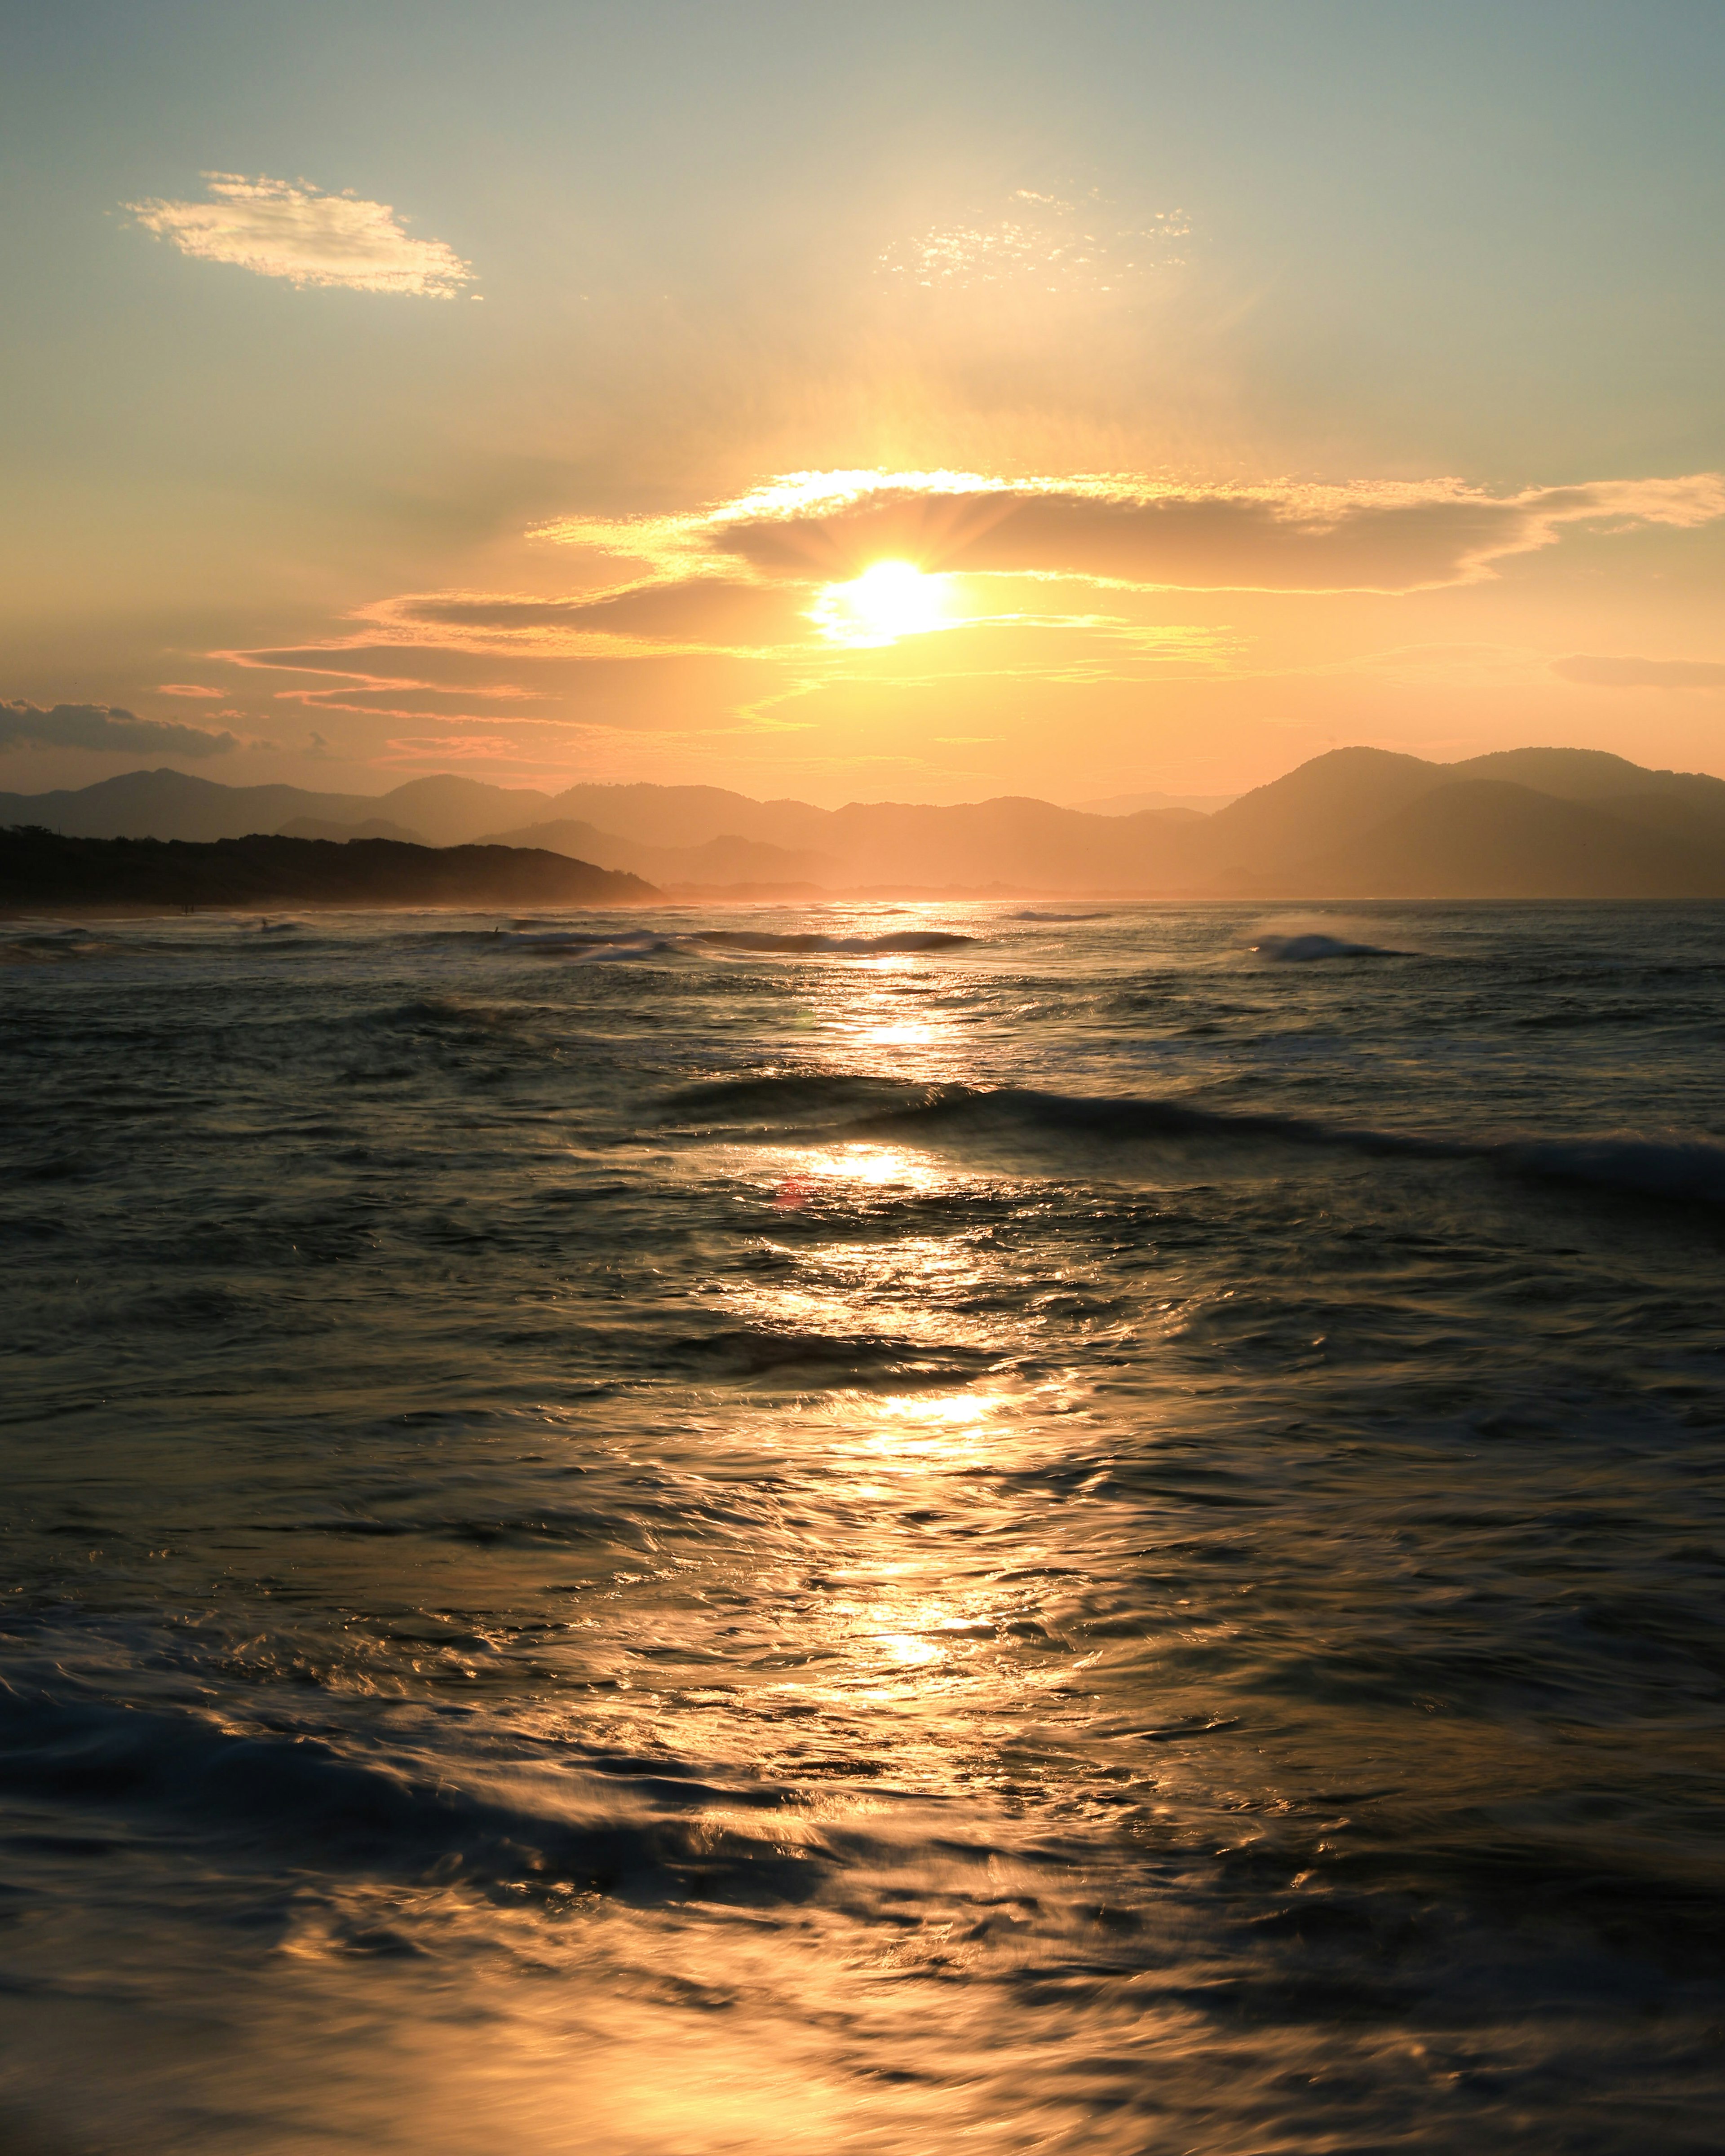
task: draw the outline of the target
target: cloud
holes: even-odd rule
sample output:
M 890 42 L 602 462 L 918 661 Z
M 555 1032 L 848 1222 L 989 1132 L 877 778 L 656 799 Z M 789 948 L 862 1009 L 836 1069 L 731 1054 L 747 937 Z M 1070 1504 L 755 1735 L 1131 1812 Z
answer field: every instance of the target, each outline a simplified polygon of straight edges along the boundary
M 1104 294 L 1121 290 L 1150 270 L 1181 265 L 1177 244 L 1191 234 L 1190 222 L 1180 209 L 1156 213 L 1140 226 L 1122 226 L 1114 207 L 1094 189 L 1077 200 L 1020 188 L 1004 204 L 1004 214 L 938 225 L 891 244 L 878 259 L 877 273 L 893 284 L 934 290 L 969 290 L 979 287 L 1018 287 L 1037 292 Z
M 803 583 L 845 582 L 880 560 L 906 560 L 929 572 L 1075 578 L 1146 589 L 1399 593 L 1479 581 L 1501 560 L 1551 546 L 1569 526 L 1622 531 L 1650 526 L 1693 526 L 1725 516 L 1725 475 L 1709 473 L 1670 480 L 1608 480 L 1497 495 L 1455 480 L 1222 487 L 1183 486 L 1130 475 L 999 480 L 972 474 L 850 471 L 790 475 L 728 503 L 676 516 L 616 520 L 570 518 L 538 527 L 538 536 L 652 565 L 666 578 L 706 572 Z
M 470 644 L 465 630 L 444 634 L 425 629 L 387 640 L 377 635 L 293 646 L 223 650 L 210 656 L 253 672 L 283 677 L 268 690 L 273 700 L 298 705 L 311 724 L 323 714 L 344 714 L 356 721 L 411 720 L 465 729 L 554 728 L 590 721 L 627 729 L 708 726 L 714 713 L 769 694 L 783 680 L 778 657 L 748 649 L 635 645 L 620 641 L 567 649 L 557 629 L 546 646 L 511 641 L 501 660 L 496 640 Z
M 466 736 L 446 733 L 433 737 L 392 739 L 386 743 L 383 754 L 372 760 L 375 762 L 478 762 L 538 767 L 515 742 L 494 736 Z
M 444 242 L 413 239 L 403 231 L 391 205 L 341 194 L 326 194 L 307 183 L 206 172 L 209 202 L 150 200 L 125 204 L 143 226 L 194 259 L 230 264 L 303 286 L 331 286 L 448 299 L 472 280 L 472 269 Z
M 338 634 L 296 645 L 208 652 L 208 664 L 276 675 L 269 693 L 314 719 L 327 711 L 419 743 L 457 728 L 474 754 L 501 732 L 521 743 L 572 723 L 704 737 L 721 720 L 763 732 L 768 707 L 860 685 L 868 695 L 1043 682 L 1092 687 L 1258 676 L 1367 675 L 1427 686 L 1524 685 L 1548 676 L 1548 654 L 1517 646 L 1406 645 L 1367 655 L 1256 660 L 1244 632 L 1225 619 L 1196 623 L 1153 595 L 1171 591 L 1312 594 L 1437 591 L 1488 580 L 1502 561 L 1553 546 L 1569 533 L 1693 528 L 1725 516 L 1725 476 L 1606 480 L 1498 494 L 1456 480 L 1183 486 L 1137 475 L 1003 480 L 967 473 L 857 470 L 793 474 L 711 505 L 642 517 L 568 517 L 536 531 L 592 557 L 570 580 L 592 588 L 550 595 L 467 589 L 397 593 L 354 609 Z M 832 636 L 844 585 L 875 564 L 904 560 L 945 581 L 926 618 L 886 618 L 880 635 Z
M 1552 670 L 1563 678 L 1590 685 L 1612 688 L 1725 689 L 1725 663 L 1578 654 L 1553 661 Z
M 234 736 L 175 722 L 141 718 L 124 709 L 96 705 L 59 705 L 46 710 L 23 701 L 0 701 L 0 748 L 28 746 L 169 754 L 183 757 L 202 757 L 227 753 L 241 745 Z
M 158 685 L 157 693 L 181 698 L 223 700 L 231 692 L 223 689 L 199 685 L 181 684 Z
M 595 636 L 655 646 L 731 649 L 770 647 L 803 640 L 811 634 L 802 597 L 785 587 L 712 575 L 637 583 L 593 594 L 542 598 L 495 594 L 453 593 L 398 598 L 362 610 L 363 617 L 390 629 L 429 634 L 434 640 L 489 649 L 519 642 L 542 649 L 578 649 Z

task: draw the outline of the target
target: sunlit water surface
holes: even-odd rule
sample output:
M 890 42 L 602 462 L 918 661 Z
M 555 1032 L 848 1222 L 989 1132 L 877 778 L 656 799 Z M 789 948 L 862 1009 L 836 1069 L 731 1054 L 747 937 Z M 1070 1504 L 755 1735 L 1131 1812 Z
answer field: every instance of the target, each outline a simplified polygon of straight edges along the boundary
M 1379 907 L 1345 921 L 1003 905 L 544 919 L 399 915 L 8 928 L 3 940 L 4 1604 L 0 1606 L 0 2140 L 33 2156 L 799 2152 L 1712 2151 L 1725 2114 L 1722 1768 L 1725 910 Z

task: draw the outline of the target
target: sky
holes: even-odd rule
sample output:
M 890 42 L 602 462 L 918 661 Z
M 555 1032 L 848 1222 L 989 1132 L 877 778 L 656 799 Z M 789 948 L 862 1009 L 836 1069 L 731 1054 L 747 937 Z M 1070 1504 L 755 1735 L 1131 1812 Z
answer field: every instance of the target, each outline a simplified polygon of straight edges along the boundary
M 1604 747 L 1650 765 L 1725 773 L 1725 9 L 1714 0 L 1452 0 L 798 3 L 428 0 L 0 0 L 0 788 L 33 792 L 162 764 L 223 781 L 372 793 L 439 770 L 547 790 L 583 780 L 696 782 L 821 802 L 1237 793 L 1333 746 L 1363 742 L 1445 761 L 1535 742 Z

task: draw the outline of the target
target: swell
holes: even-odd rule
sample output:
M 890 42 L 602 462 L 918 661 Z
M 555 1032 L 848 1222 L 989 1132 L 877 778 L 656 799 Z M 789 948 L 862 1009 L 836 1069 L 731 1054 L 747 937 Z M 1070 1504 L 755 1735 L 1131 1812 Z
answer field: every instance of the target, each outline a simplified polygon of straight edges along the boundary
M 1415 955 L 1399 949 L 1364 943 L 1313 932 L 1298 934 L 1264 936 L 1251 947 L 1255 953 L 1275 962 L 1299 963 L 1345 957 L 1399 957 Z
M 197 1711 L 126 1706 L 93 1692 L 0 1684 L 0 1794 L 195 1830 L 208 1849 L 268 1851 L 277 1861 L 400 1879 L 458 1874 L 472 1886 L 532 1892 L 595 1891 L 649 1902 L 694 1892 L 723 1899 L 729 1881 L 752 1898 L 807 1899 L 820 1875 L 850 1853 L 809 1830 L 795 1789 L 677 1760 L 598 1752 L 578 1744 L 513 1739 L 504 1757 L 459 1756 L 443 1723 L 426 1727 L 424 1753 L 403 1743 L 389 1750 L 321 1733 L 239 1731 Z
M 675 932 L 649 929 L 593 932 L 552 927 L 517 927 L 468 934 L 465 940 L 501 952 L 531 952 L 562 957 L 577 963 L 614 962 L 670 955 L 685 957 L 927 954 L 973 945 L 978 938 L 952 931 L 898 931 L 874 935 L 718 930 Z
M 1204 1107 L 1185 1099 L 1074 1095 L 1018 1086 L 986 1088 L 808 1073 L 718 1082 L 682 1089 L 665 1104 L 690 1121 L 816 1136 L 924 1136 L 930 1139 L 1021 1135 L 1125 1144 L 1189 1141 L 1291 1147 L 1376 1158 L 1485 1163 L 1508 1173 L 1709 1205 L 1725 1204 L 1725 1146 L 1709 1140 L 1615 1136 L 1485 1138 L 1397 1132 L 1270 1112 L 1239 1112 Z
M 701 932 L 691 939 L 706 947 L 767 954 L 843 953 L 913 953 L 942 951 L 970 945 L 978 939 L 957 932 L 915 931 L 894 932 L 875 936 L 842 937 L 816 933 L 774 933 L 738 931 Z

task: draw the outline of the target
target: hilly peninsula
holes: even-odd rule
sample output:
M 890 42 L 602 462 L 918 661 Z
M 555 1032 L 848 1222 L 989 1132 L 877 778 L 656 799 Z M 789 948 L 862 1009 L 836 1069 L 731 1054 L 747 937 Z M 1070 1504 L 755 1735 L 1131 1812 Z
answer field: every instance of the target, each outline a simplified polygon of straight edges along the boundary
M 442 849 L 378 838 L 335 840 L 256 834 L 203 842 L 147 838 L 85 839 L 25 825 L 0 831 L 0 911 L 80 910 L 155 912 L 199 908 L 548 907 L 629 906 L 658 900 L 662 894 L 640 878 L 547 850 L 495 844 L 459 844 Z

